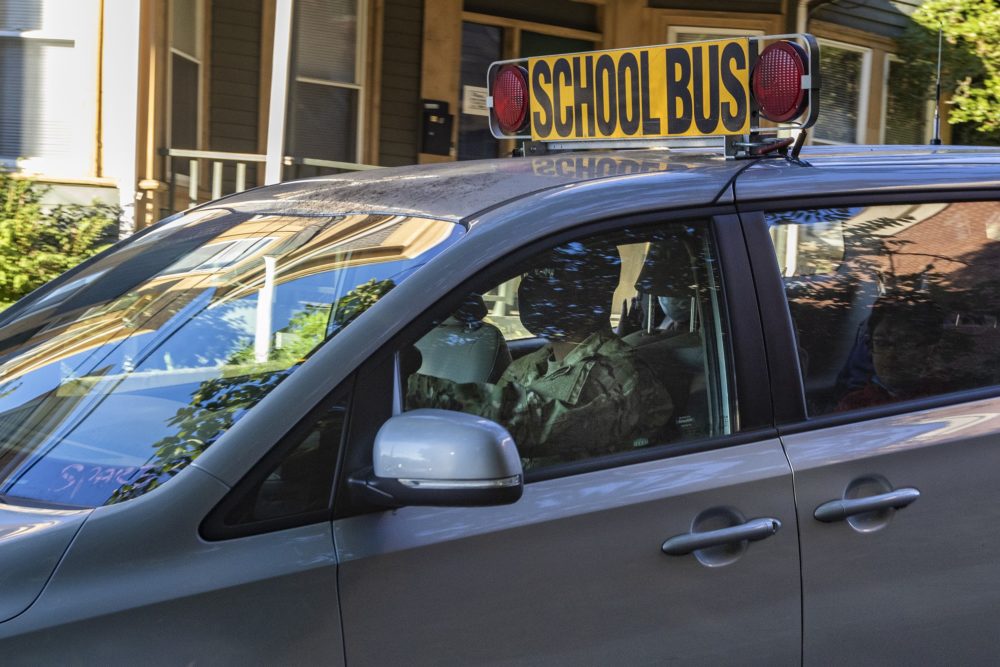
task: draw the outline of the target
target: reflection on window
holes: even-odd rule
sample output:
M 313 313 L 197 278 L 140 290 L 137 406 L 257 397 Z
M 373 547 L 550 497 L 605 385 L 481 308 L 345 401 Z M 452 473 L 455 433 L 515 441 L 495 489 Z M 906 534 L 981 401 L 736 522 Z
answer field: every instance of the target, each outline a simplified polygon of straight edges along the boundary
M 782 275 L 788 277 L 799 275 L 833 274 L 843 259 L 844 254 L 843 231 L 839 220 L 833 220 L 818 221 L 810 225 L 802 226 L 781 221 L 775 221 L 770 231 L 777 255 Z
M 326 509 L 330 502 L 337 456 L 345 429 L 348 403 L 346 391 L 337 391 L 333 396 L 329 406 L 305 432 L 295 433 L 282 445 L 263 462 L 261 468 L 250 473 L 235 491 L 236 502 L 223 508 L 222 529 L 308 514 Z
M 172 274 L 214 270 L 236 264 L 256 254 L 270 243 L 275 238 L 248 238 L 220 243 L 209 244 L 185 257 L 165 270 L 163 274 Z
M 178 225 L 155 244 L 136 254 L 129 244 L 92 267 L 93 281 L 81 281 L 77 292 L 45 320 L 12 320 L 0 333 L 0 494 L 72 505 L 92 506 L 128 499 L 155 488 L 190 463 L 305 360 L 323 342 L 338 333 L 462 232 L 459 226 L 446 222 L 397 216 L 359 215 L 303 217 L 232 214 L 232 224 L 217 232 L 193 248 L 189 239 L 200 228 Z M 146 256 L 166 268 L 144 273 Z M 123 275 L 133 275 L 134 284 L 121 284 Z
M 902 400 L 1000 384 L 1000 281 L 994 268 L 1000 264 L 1000 205 L 993 202 L 971 202 L 952 204 L 927 204 L 808 210 L 768 214 L 772 238 L 785 281 L 790 310 L 798 338 L 798 355 L 802 366 L 810 412 L 816 414 L 874 406 Z

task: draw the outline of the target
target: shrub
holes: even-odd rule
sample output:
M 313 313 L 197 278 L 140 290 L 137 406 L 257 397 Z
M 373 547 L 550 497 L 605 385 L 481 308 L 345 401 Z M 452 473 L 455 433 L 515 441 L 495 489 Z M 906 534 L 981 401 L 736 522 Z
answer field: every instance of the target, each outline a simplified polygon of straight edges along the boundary
M 0 310 L 104 248 L 116 239 L 119 207 L 98 203 L 88 206 L 74 205 L 42 206 L 41 199 L 48 189 L 27 179 L 19 179 L 0 173 Z

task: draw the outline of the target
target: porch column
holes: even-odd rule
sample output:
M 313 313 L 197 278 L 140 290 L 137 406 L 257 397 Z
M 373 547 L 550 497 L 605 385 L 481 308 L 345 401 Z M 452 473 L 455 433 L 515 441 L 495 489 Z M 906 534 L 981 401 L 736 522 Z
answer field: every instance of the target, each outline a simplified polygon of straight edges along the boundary
M 282 164 L 284 155 L 285 124 L 287 105 L 288 83 L 290 67 L 290 54 L 292 35 L 292 24 L 294 0 L 277 0 L 275 10 L 272 68 L 269 111 L 268 115 L 265 184 L 272 184 L 280 182 L 282 177 Z

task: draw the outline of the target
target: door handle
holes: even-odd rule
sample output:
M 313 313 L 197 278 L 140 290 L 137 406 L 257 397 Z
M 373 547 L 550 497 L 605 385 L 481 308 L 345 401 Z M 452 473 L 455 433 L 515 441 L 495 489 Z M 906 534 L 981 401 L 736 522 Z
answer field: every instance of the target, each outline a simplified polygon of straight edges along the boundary
M 881 510 L 892 509 L 901 509 L 909 505 L 920 497 L 920 492 L 914 488 L 901 488 L 890 492 L 864 498 L 833 500 L 822 504 L 814 511 L 814 517 L 821 522 L 833 522 L 842 520 L 855 515 Z
M 661 548 L 664 553 L 670 555 L 685 555 L 698 550 L 737 542 L 762 540 L 775 534 L 781 526 L 781 522 L 773 518 L 757 518 L 732 527 L 703 532 L 691 532 L 674 536 L 664 541 Z

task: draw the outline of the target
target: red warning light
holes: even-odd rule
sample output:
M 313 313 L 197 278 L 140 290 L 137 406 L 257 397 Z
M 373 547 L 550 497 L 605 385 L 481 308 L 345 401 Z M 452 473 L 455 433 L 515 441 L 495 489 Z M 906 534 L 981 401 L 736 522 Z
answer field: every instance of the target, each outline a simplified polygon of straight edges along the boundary
M 752 90 L 762 116 L 770 121 L 782 122 L 790 120 L 802 114 L 807 100 L 801 77 L 806 74 L 806 57 L 803 49 L 793 42 L 780 41 L 767 46 L 759 56 L 753 70 L 751 77 Z
M 499 71 L 494 81 L 493 92 L 493 109 L 500 129 L 507 134 L 517 134 L 525 128 L 528 117 L 528 96 L 526 72 L 523 68 L 515 65 L 505 65 Z

